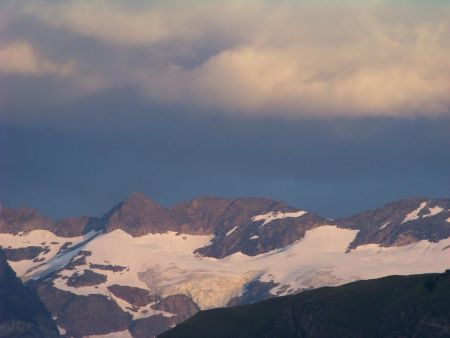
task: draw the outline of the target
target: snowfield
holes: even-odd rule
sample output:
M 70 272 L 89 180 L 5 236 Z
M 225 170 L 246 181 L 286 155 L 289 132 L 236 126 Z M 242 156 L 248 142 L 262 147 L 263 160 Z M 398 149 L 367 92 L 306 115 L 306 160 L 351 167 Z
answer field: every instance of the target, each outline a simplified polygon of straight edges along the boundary
M 37 256 L 38 260 L 35 259 L 15 261 L 9 261 L 9 263 L 16 273 L 19 276 L 24 280 L 28 279 L 32 276 L 38 278 L 64 266 L 83 248 L 83 243 L 88 241 L 101 233 L 92 231 L 83 236 L 73 237 L 60 237 L 49 231 L 45 230 L 34 230 L 27 233 L 20 233 L 16 235 L 5 233 L 0 233 L 0 245 L 4 248 L 14 249 L 23 248 L 34 246 L 47 248 L 47 252 L 43 252 Z M 66 243 L 66 249 L 63 248 Z
M 284 295 L 306 289 L 329 285 L 337 285 L 356 280 L 374 278 L 395 274 L 408 274 L 432 272 L 440 272 L 450 267 L 450 238 L 436 243 L 424 241 L 401 247 L 383 247 L 373 244 L 360 246 L 356 249 L 348 252 L 348 246 L 359 231 L 339 228 L 335 226 L 322 226 L 306 232 L 303 239 L 287 247 L 256 256 L 248 256 L 239 252 L 221 259 L 194 255 L 193 251 L 208 244 L 213 236 L 195 236 L 171 232 L 134 237 L 121 230 L 99 235 L 72 252 L 47 259 L 45 264 L 38 269 L 30 270 L 31 263 L 27 261 L 17 262 L 14 267 L 29 277 L 35 277 L 44 271 L 54 270 L 56 266 L 62 266 L 68 259 L 77 255 L 80 250 L 91 252 L 83 265 L 76 266 L 74 270 L 62 270 L 54 281 L 56 287 L 79 295 L 96 294 L 103 294 L 116 301 L 123 310 L 132 314 L 135 319 L 161 314 L 168 317 L 173 314 L 151 309 L 151 304 L 133 312 L 127 302 L 114 296 L 106 287 L 114 284 L 132 286 L 149 290 L 151 294 L 156 294 L 163 297 L 179 294 L 184 294 L 190 297 L 203 309 L 224 306 L 234 297 L 241 295 L 247 283 L 256 280 L 263 282 L 273 282 L 279 284 L 270 291 L 276 295 Z M 86 268 L 107 276 L 106 282 L 94 286 L 72 287 L 67 285 L 67 278 L 76 273 L 82 274 Z M 37 231 L 10 242 L 12 246 L 29 245 L 42 240 L 63 242 L 68 239 L 57 238 L 46 232 Z M 116 265 L 127 268 L 121 271 L 109 271 L 93 268 L 88 264 Z M 96 234 L 89 234 L 83 238 L 75 238 L 80 243 Z

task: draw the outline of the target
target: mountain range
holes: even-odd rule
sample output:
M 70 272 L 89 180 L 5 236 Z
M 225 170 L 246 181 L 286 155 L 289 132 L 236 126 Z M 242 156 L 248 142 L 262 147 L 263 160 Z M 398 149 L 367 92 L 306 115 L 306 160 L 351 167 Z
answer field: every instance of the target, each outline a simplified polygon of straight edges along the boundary
M 377 209 L 334 220 L 266 198 L 227 199 L 212 197 L 199 198 L 167 208 L 160 205 L 140 193 L 135 193 L 100 217 L 74 217 L 55 221 L 30 208 L 0 208 L 0 243 L 9 263 L 20 278 L 37 293 L 52 315 L 62 337 L 151 337 L 156 336 L 203 310 L 226 306 L 248 304 L 274 297 L 290 295 L 325 286 L 335 286 L 359 280 L 394 275 L 442 272 L 450 267 L 450 199 L 413 198 L 390 203 Z

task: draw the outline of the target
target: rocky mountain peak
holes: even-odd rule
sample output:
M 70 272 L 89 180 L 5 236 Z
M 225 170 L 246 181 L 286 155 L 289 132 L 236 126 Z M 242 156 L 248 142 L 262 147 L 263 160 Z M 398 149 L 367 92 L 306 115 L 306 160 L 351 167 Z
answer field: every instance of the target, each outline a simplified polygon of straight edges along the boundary
M 0 210 L 0 228 L 1 232 L 10 233 L 27 232 L 36 229 L 47 229 L 52 228 L 53 221 L 41 215 L 37 210 L 27 207 L 22 207 L 15 209 L 3 207 Z
M 107 231 L 112 231 L 117 229 L 121 229 L 134 236 L 140 236 L 149 233 L 159 233 L 169 231 L 171 230 L 176 231 L 176 222 L 170 213 L 168 209 L 163 207 L 147 197 L 142 193 L 133 193 L 130 197 L 113 208 L 107 215 L 108 218 L 106 226 Z
M 410 198 L 392 202 L 386 204 L 380 208 L 363 212 L 350 217 L 337 220 L 337 224 L 342 227 L 360 230 L 350 248 L 351 249 L 355 248 L 360 245 L 372 243 L 379 244 L 383 246 L 398 246 L 410 244 L 424 239 L 435 242 L 450 236 L 450 222 L 447 221 L 450 215 L 450 199 L 435 199 L 418 197 L 420 198 Z
M 153 200 L 148 197 L 143 193 L 139 192 L 134 192 L 122 203 L 122 207 L 148 209 L 159 209 L 163 208 L 163 207 Z

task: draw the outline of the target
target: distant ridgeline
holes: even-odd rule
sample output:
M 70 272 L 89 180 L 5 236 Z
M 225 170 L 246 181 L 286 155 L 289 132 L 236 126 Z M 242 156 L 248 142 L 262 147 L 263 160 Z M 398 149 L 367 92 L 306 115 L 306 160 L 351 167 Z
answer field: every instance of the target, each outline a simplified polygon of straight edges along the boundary
M 442 272 L 450 267 L 450 199 L 415 198 L 389 203 L 379 209 L 363 212 L 350 217 L 334 220 L 266 198 L 227 199 L 211 197 L 199 198 L 166 209 L 138 192 L 100 217 L 76 217 L 54 221 L 29 208 L 0 209 L 0 242 L 11 266 L 20 278 L 36 291 L 54 318 L 63 336 L 76 338 L 92 335 L 103 335 L 111 333 L 112 337 L 154 337 L 196 314 L 199 310 L 251 303 L 324 286 L 335 286 L 354 281 L 396 275 Z

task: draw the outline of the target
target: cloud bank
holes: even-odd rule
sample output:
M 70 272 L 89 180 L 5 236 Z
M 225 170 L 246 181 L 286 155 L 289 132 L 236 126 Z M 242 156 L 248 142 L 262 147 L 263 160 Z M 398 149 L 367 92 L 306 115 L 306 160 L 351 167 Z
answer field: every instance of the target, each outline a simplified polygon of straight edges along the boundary
M 167 2 L 157 1 L 147 2 L 70 0 L 62 2 L 46 1 L 12 1 L 0 6 L 0 16 L 9 18 L 0 28 L 0 74 L 42 77 L 43 84 L 50 77 L 64 77 L 63 86 L 75 96 L 93 95 L 97 92 L 127 86 L 134 88 L 149 103 L 172 104 L 239 115 L 296 118 L 359 117 L 378 116 L 404 117 L 425 116 L 450 116 L 450 6 L 440 2 L 367 1 L 363 4 L 357 2 L 291 1 Z M 49 36 L 61 37 L 54 41 Z

